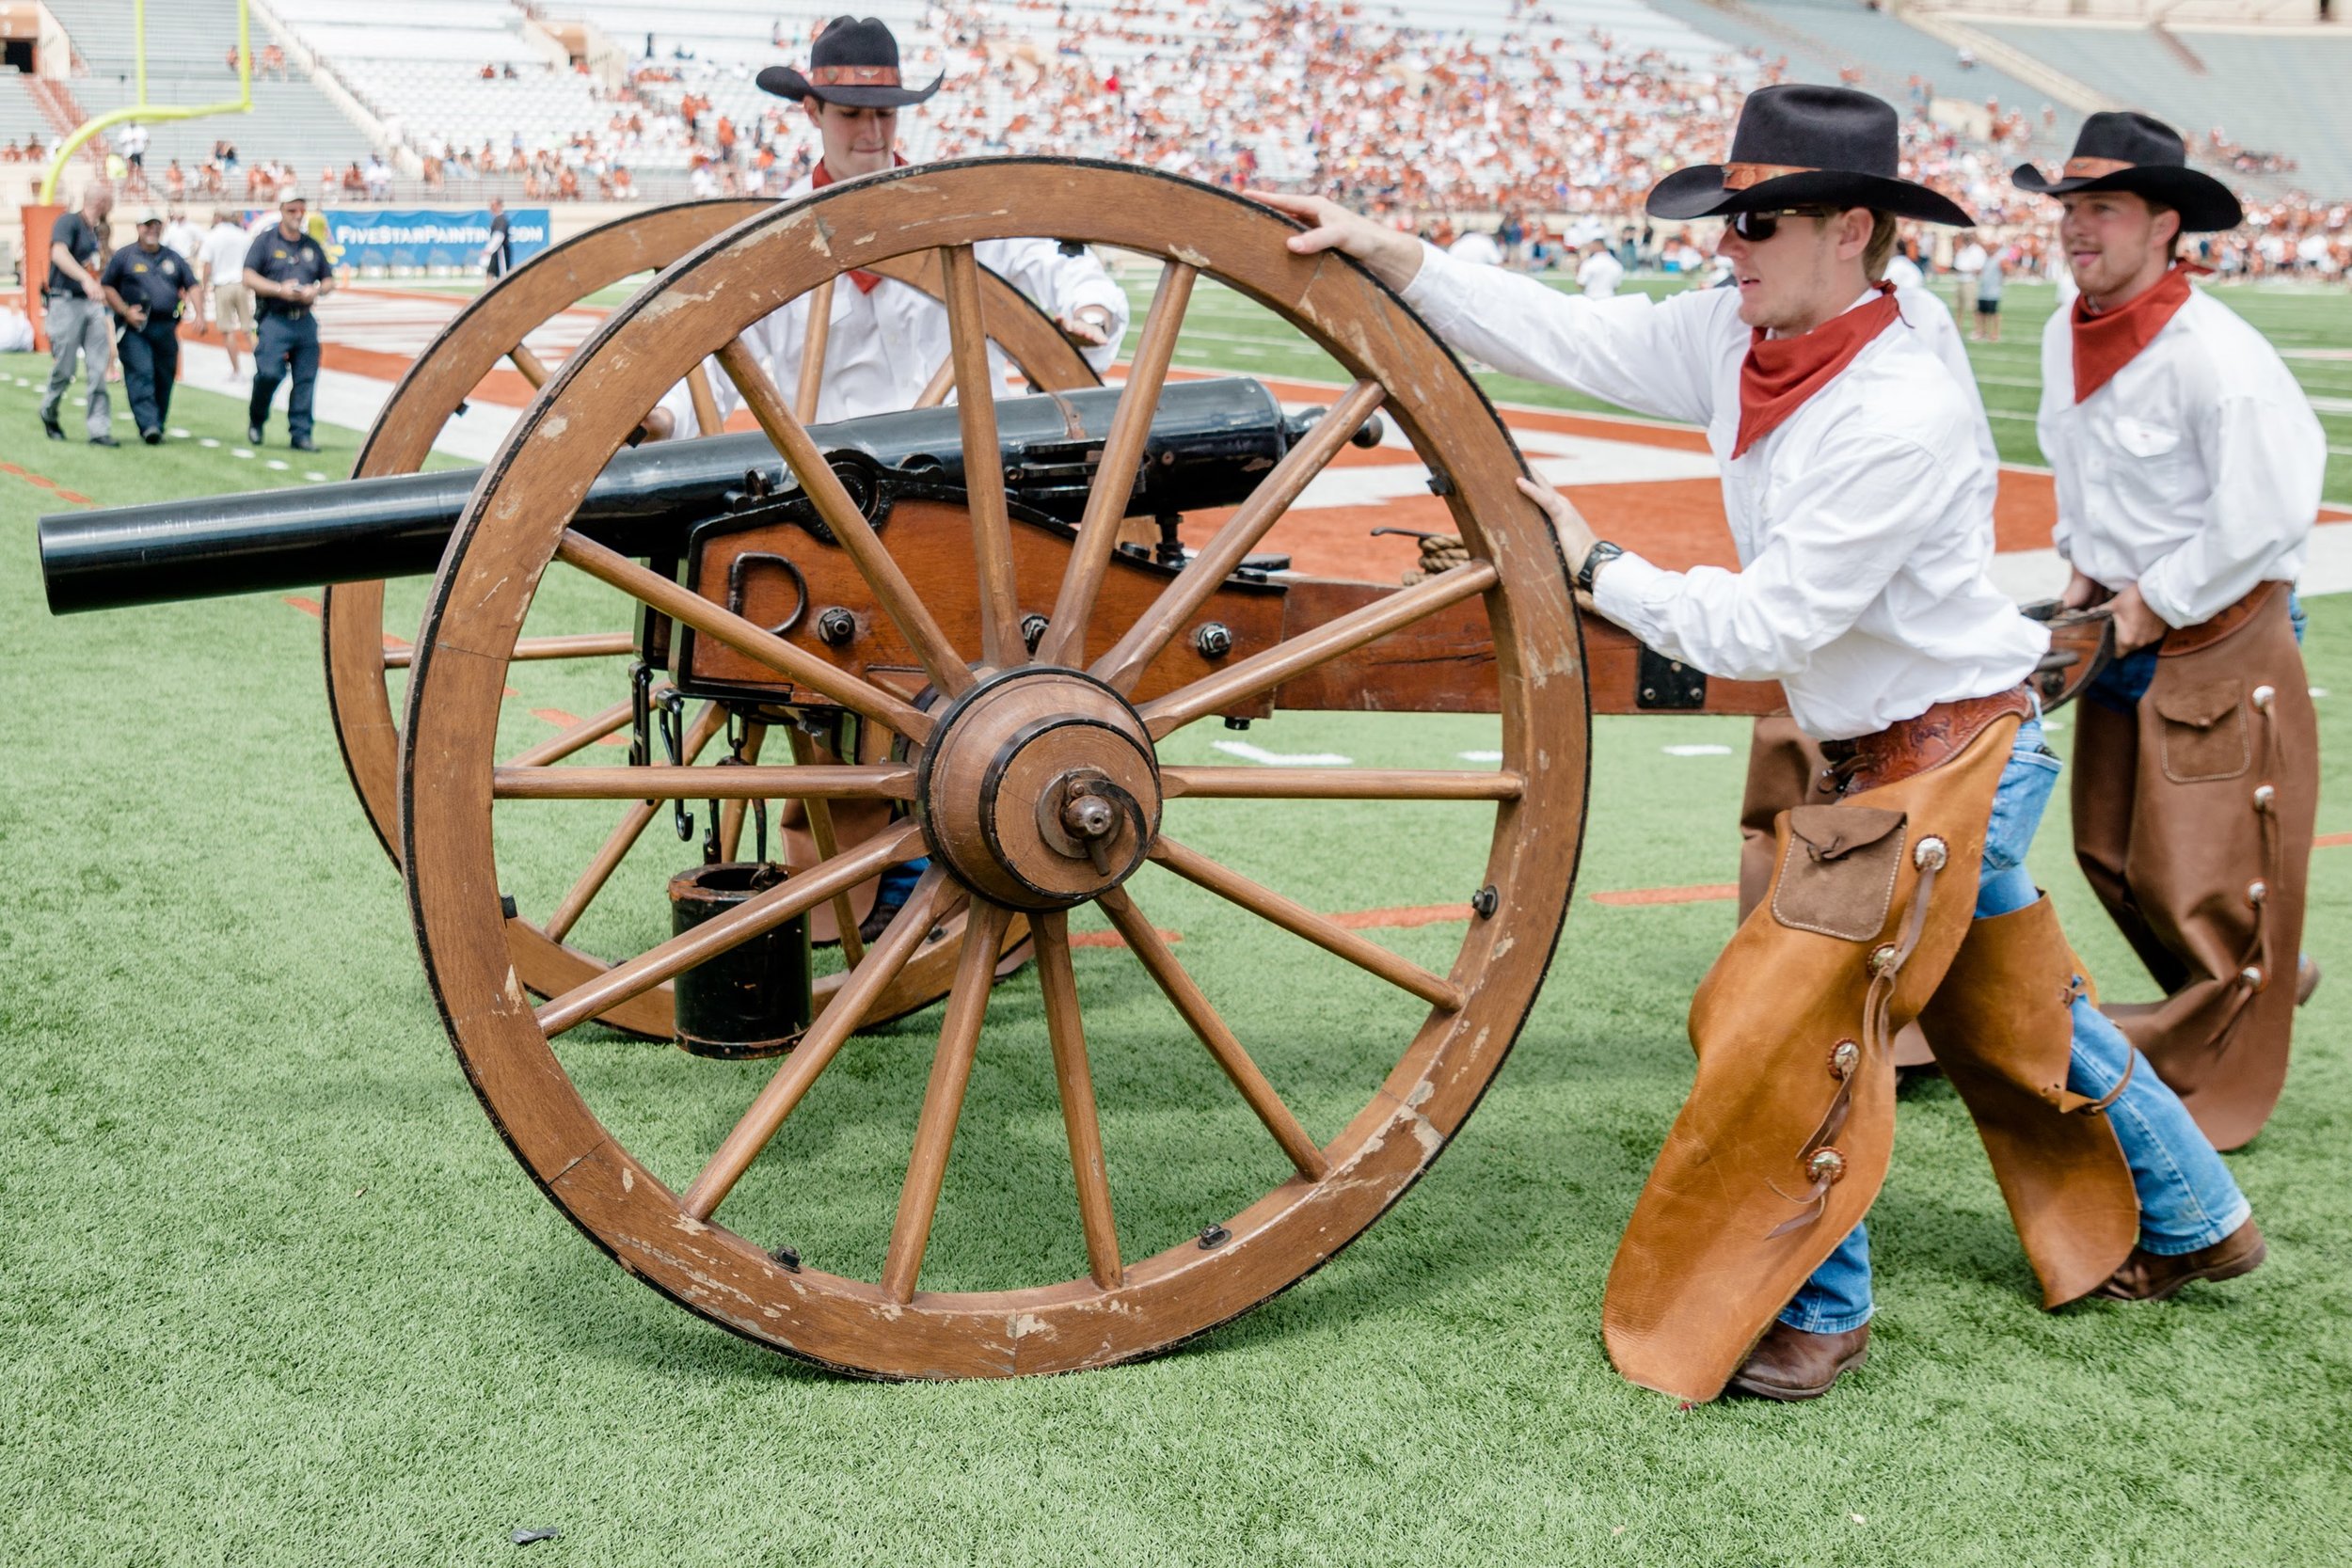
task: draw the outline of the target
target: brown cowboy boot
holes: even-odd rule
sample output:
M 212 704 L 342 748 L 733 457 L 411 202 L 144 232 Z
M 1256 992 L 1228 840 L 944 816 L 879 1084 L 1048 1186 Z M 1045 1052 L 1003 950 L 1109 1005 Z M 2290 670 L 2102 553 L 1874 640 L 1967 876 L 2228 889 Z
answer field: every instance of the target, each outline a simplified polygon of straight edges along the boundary
M 1844 1372 L 1862 1364 L 1867 1357 L 1869 1324 L 1840 1333 L 1818 1333 L 1800 1330 L 1775 1320 L 1727 1386 L 1729 1391 L 1782 1402 L 1808 1401 L 1825 1394 Z
M 2120 1269 L 2094 1293 L 2107 1298 L 2128 1301 L 2159 1301 L 2167 1299 L 2190 1283 L 2204 1280 L 2219 1281 L 2245 1275 L 2259 1267 L 2266 1258 L 2266 1242 L 2255 1222 L 2251 1218 L 2218 1243 L 2185 1254 L 2169 1256 L 2151 1254 L 2137 1247 Z

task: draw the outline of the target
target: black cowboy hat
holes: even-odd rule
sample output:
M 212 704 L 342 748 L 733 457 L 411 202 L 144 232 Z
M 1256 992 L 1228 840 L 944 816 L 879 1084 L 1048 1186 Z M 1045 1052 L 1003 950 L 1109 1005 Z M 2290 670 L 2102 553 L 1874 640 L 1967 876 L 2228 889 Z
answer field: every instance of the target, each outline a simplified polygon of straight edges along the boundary
M 2236 198 L 2220 181 L 2187 166 L 2185 141 L 2173 128 L 2147 115 L 2126 112 L 2099 112 L 2087 118 L 2058 180 L 2047 180 L 2034 165 L 2021 165 L 2012 172 L 2012 183 L 2034 194 L 2057 196 L 2081 190 L 2130 191 L 2178 212 L 2184 232 L 2225 231 L 2238 227 L 2245 215 Z
M 1791 84 L 1761 87 L 1748 97 L 1736 125 L 1729 158 L 1723 164 L 1688 166 L 1666 176 L 1647 193 L 1646 211 L 1659 218 L 1686 219 L 1814 206 L 1871 209 L 1931 223 L 1970 228 L 1975 221 L 1965 210 L 1923 185 L 1899 178 L 1899 121 L 1895 108 L 1872 95 L 1841 87 Z
M 770 93 L 797 102 L 806 97 L 854 107 L 895 107 L 925 102 L 940 89 L 945 72 L 926 87 L 912 90 L 901 84 L 898 45 L 888 26 L 878 18 L 856 19 L 843 14 L 825 25 L 812 46 L 808 73 L 785 66 L 771 66 L 757 72 L 756 86 Z

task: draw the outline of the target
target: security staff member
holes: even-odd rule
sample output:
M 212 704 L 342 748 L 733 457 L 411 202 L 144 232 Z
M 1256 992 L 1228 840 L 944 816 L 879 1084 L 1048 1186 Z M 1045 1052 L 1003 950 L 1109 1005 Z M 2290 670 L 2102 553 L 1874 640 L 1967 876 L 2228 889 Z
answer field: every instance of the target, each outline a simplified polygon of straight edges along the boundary
M 55 360 L 39 415 L 50 440 L 66 439 L 58 416 L 64 397 L 73 381 L 77 360 L 87 366 L 88 383 L 86 425 L 90 444 L 113 448 L 107 377 L 110 363 L 108 316 L 100 275 L 113 198 L 111 187 L 102 183 L 89 188 L 79 212 L 60 217 L 53 230 L 42 309 Z
M 280 201 L 278 226 L 256 237 L 245 259 L 244 282 L 257 296 L 259 319 L 255 376 L 249 402 L 247 441 L 260 447 L 274 393 L 291 367 L 293 381 L 288 411 L 291 446 L 296 451 L 316 451 L 311 436 L 313 400 L 321 350 L 313 309 L 316 301 L 334 287 L 324 248 L 303 229 L 307 202 L 297 195 Z
M 137 217 L 135 245 L 113 253 L 100 278 L 107 303 L 121 325 L 119 346 L 124 372 L 126 395 L 143 441 L 151 446 L 162 442 L 178 365 L 177 322 L 183 294 L 195 286 L 195 274 L 185 258 L 161 243 L 164 216 L 151 208 Z

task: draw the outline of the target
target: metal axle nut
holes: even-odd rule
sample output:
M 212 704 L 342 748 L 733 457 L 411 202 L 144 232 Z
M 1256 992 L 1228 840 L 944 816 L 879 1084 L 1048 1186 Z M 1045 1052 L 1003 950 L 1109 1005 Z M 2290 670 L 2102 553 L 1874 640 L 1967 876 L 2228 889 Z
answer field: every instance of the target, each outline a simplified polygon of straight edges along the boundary
M 1218 658 L 1230 653 L 1233 645 L 1232 634 L 1228 626 L 1221 623 L 1213 621 L 1202 625 L 1196 631 L 1193 638 L 1194 647 L 1202 657 Z
M 828 646 L 836 647 L 844 646 L 855 638 L 857 626 L 854 613 L 843 607 L 831 607 L 820 612 L 817 622 L 817 630 L 820 641 Z

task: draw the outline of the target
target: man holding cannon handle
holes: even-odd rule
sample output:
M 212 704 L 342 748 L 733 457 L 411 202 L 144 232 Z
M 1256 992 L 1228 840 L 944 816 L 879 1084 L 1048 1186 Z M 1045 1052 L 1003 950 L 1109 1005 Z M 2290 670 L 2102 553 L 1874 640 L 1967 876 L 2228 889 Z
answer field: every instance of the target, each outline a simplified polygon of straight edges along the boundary
M 1708 427 L 1742 569 L 1669 572 L 1602 542 L 1549 487 L 1521 484 L 1555 519 L 1570 566 L 1604 613 L 1670 657 L 1727 678 L 1779 679 L 1796 720 L 1837 765 L 1841 799 L 1781 816 L 1772 885 L 1701 985 L 1690 1015 L 1698 1073 L 1623 1236 L 1604 1297 L 1603 1336 L 1623 1376 L 1692 1401 L 1736 1389 L 1781 1400 L 1815 1398 L 1865 1355 L 1872 1306 L 1865 1215 L 1892 1156 L 1894 1032 L 1921 1013 L 1980 1133 L 2049 1307 L 2096 1292 L 2146 1299 L 2255 1267 L 2264 1250 L 2245 1198 L 2179 1101 L 2084 996 L 2079 966 L 2022 863 L 2057 773 L 2026 680 L 2048 641 L 1990 580 L 1994 476 L 1974 403 L 1904 300 L 1880 281 L 1899 217 L 1964 226 L 1961 208 L 1898 177 L 1898 117 L 1883 102 L 1847 88 L 1785 85 L 1748 98 L 1726 163 L 1677 170 L 1650 191 L 1648 211 L 1673 220 L 1722 216 L 1735 289 L 1587 302 L 1510 275 L 1465 267 L 1319 199 L 1269 198 L 1312 226 L 1287 243 L 1299 253 L 1339 247 L 1363 261 L 1453 342 L 1502 369 Z
M 2295 1008 L 2318 974 L 2298 949 L 2318 785 L 2317 737 L 2291 585 L 2304 563 L 2324 481 L 2327 438 L 2303 392 L 2270 343 L 2224 305 L 2194 288 L 2176 253 L 2181 233 L 2233 230 L 2244 215 L 2226 185 L 2187 166 L 2180 135 L 2146 115 L 2093 114 L 2058 180 L 2020 166 L 2013 183 L 2063 203 L 2059 233 L 2080 296 L 2044 328 L 2038 436 L 2055 473 L 2059 515 L 2054 544 L 2074 567 L 2064 604 L 2110 606 L 2119 657 L 2079 703 L 2072 800 L 2077 859 L 2094 890 L 2167 995 L 2161 1003 L 2110 1010 L 2220 1147 L 2244 1144 L 2265 1122 L 2283 1085 Z
M 843 15 L 829 24 L 813 43 L 809 71 L 768 67 L 756 78 L 763 90 L 801 103 L 823 150 L 810 175 L 783 194 L 787 202 L 840 181 L 879 173 L 907 162 L 897 153 L 897 112 L 935 95 L 942 80 L 917 89 L 903 85 L 897 40 L 883 22 Z M 832 293 L 815 419 L 820 423 L 914 407 L 950 355 L 950 337 L 945 307 L 930 295 L 899 281 L 859 270 L 837 282 Z M 1091 254 L 1043 238 L 986 241 L 973 247 L 979 262 L 1006 278 L 1053 318 L 1098 372 L 1108 369 L 1126 330 L 1131 309 L 1124 293 Z M 792 397 L 809 334 L 810 298 L 803 296 L 771 313 L 743 336 L 783 396 Z M 861 933 L 876 940 L 908 895 L 928 862 L 917 861 L 885 871 Z M 644 423 L 647 439 L 664 439 L 695 428 L 691 391 L 683 383 L 670 391 Z M 722 419 L 740 402 L 732 382 L 712 359 L 704 370 Z M 992 348 L 991 364 L 1001 379 L 1002 356 Z

